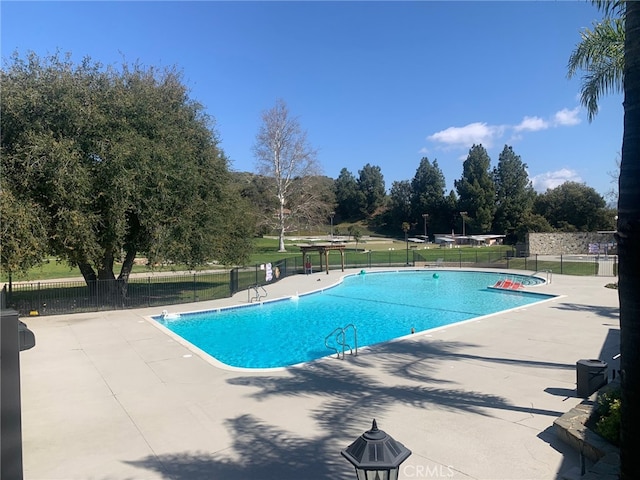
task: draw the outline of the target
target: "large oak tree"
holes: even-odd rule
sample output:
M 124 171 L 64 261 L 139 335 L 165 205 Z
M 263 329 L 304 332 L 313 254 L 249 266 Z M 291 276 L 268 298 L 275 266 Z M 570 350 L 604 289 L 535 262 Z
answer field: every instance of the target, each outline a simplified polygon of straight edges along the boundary
M 219 146 L 212 119 L 205 114 L 202 106 L 191 99 L 179 73 L 172 69 L 145 68 L 137 64 L 104 67 L 88 58 L 77 64 L 70 57 L 57 54 L 42 59 L 32 52 L 23 58 L 16 53 L 2 70 L 1 125 L 1 144 L 3 184 L 20 203 L 37 205 L 41 224 L 45 226 L 49 252 L 79 267 L 87 283 L 95 288 L 96 280 L 111 280 L 123 293 L 136 255 L 146 255 L 150 262 L 176 262 L 194 266 L 215 260 L 224 263 L 244 262 L 248 255 L 251 232 L 238 207 L 239 197 L 229 189 L 227 160 Z M 117 279 L 114 269 L 120 260 L 122 264 Z

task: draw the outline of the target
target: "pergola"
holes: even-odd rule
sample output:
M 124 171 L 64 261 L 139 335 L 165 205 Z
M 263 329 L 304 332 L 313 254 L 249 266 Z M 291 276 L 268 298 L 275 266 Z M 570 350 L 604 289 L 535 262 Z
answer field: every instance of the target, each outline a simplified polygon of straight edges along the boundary
M 328 260 L 329 252 L 333 250 L 340 252 L 341 256 L 341 265 L 343 273 L 345 268 L 344 253 L 346 245 L 344 244 L 314 244 L 316 245 L 303 246 L 299 246 L 302 252 L 303 258 L 303 265 L 306 265 L 307 257 L 308 253 L 312 251 L 317 251 L 320 255 L 320 272 L 323 268 L 323 261 L 322 259 L 324 255 L 325 261 L 325 268 L 327 275 L 329 272 L 329 262 Z

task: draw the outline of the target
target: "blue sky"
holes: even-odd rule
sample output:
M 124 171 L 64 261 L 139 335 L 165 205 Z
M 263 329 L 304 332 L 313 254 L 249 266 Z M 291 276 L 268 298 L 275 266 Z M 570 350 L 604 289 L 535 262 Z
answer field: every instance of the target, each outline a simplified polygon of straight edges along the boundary
M 473 142 L 485 145 L 495 166 L 504 144 L 510 145 L 528 166 L 530 178 L 539 192 L 568 180 L 583 182 L 604 194 L 612 188 L 611 178 L 621 151 L 623 119 L 622 93 L 602 98 L 599 114 L 591 124 L 579 102 L 580 78 L 566 79 L 567 59 L 579 39 L 579 32 L 602 16 L 588 1 L 526 2 L 519 1 L 425 2 L 125 2 L 15 2 L 1 1 L 1 52 L 4 62 L 14 51 L 39 53 L 70 52 L 77 61 L 86 56 L 105 64 L 138 61 L 147 66 L 179 67 L 193 97 L 216 119 L 216 128 L 233 170 L 255 171 L 253 148 L 262 112 L 283 98 L 307 134 L 325 174 L 335 179 L 343 167 L 355 174 L 367 163 L 380 166 L 388 189 L 393 181 L 412 180 L 422 156 L 438 161 L 450 189 L 462 173 L 462 164 Z

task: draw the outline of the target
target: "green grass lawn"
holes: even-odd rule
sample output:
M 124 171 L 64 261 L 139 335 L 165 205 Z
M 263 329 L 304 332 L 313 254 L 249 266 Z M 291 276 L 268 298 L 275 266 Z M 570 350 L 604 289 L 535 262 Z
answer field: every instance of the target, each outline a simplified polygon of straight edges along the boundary
M 509 268 L 536 271 L 550 271 L 554 273 L 560 274 L 582 276 L 590 276 L 597 275 L 598 271 L 598 263 L 596 262 L 544 261 L 540 260 L 536 262 L 530 259 L 518 258 L 510 259 Z
M 351 239 L 345 250 L 345 261 L 348 266 L 359 268 L 374 264 L 402 265 L 406 264 L 408 255 L 409 262 L 436 262 L 441 260 L 449 264 L 474 263 L 491 264 L 497 261 L 504 261 L 508 253 L 513 251 L 511 246 L 444 248 L 431 244 L 426 249 L 424 244 L 407 244 L 402 240 L 378 237 L 371 237 L 359 242 L 356 251 L 355 242 Z M 261 264 L 278 262 L 286 259 L 291 265 L 302 267 L 301 251 L 297 245 L 308 242 L 298 240 L 285 242 L 286 252 L 278 252 L 278 238 L 269 238 L 255 238 L 254 243 L 254 250 L 248 263 L 249 268 Z M 542 261 L 534 262 L 520 258 L 510 258 L 509 268 L 528 270 L 550 270 L 555 273 L 561 273 L 575 275 L 597 275 L 597 264 L 590 262 L 564 262 Z M 40 265 L 31 269 L 25 274 L 14 274 L 12 280 L 16 282 L 76 278 L 82 277 L 78 269 L 69 267 L 66 263 L 57 261 L 53 258 L 49 258 Z M 170 272 L 193 271 L 182 265 L 158 266 L 134 265 L 132 272 L 137 274 Z M 329 256 L 329 262 L 331 266 L 341 265 L 341 256 L 333 251 Z M 319 269 L 320 261 L 318 253 L 311 253 L 310 258 L 315 269 Z M 208 265 L 194 269 L 197 271 L 221 269 L 225 266 Z M 8 282 L 7 276 L 3 271 L 0 275 L 0 281 Z M 120 266 L 116 265 L 116 276 Z
M 59 262 L 54 257 L 46 260 L 40 265 L 32 268 L 25 274 L 14 274 L 12 280 L 15 282 L 59 279 L 82 278 L 82 275 L 77 267 L 71 267 L 65 262 Z M 152 273 L 163 272 L 186 271 L 193 271 L 182 265 L 161 266 L 151 267 L 144 265 L 134 265 L 131 273 Z M 8 282 L 8 276 L 4 271 L 0 275 L 0 282 Z M 218 268 L 210 266 L 196 268 L 196 271 L 209 270 Z M 116 264 L 115 271 L 117 276 L 121 264 Z

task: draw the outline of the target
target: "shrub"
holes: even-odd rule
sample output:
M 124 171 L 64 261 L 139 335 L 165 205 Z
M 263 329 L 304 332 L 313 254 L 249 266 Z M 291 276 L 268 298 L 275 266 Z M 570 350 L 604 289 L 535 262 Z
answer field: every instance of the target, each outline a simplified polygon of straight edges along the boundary
M 598 417 L 595 428 L 596 432 L 614 445 L 619 446 L 620 432 L 620 407 L 621 403 L 620 394 L 620 390 L 612 390 L 601 395 L 598 399 L 597 413 Z

